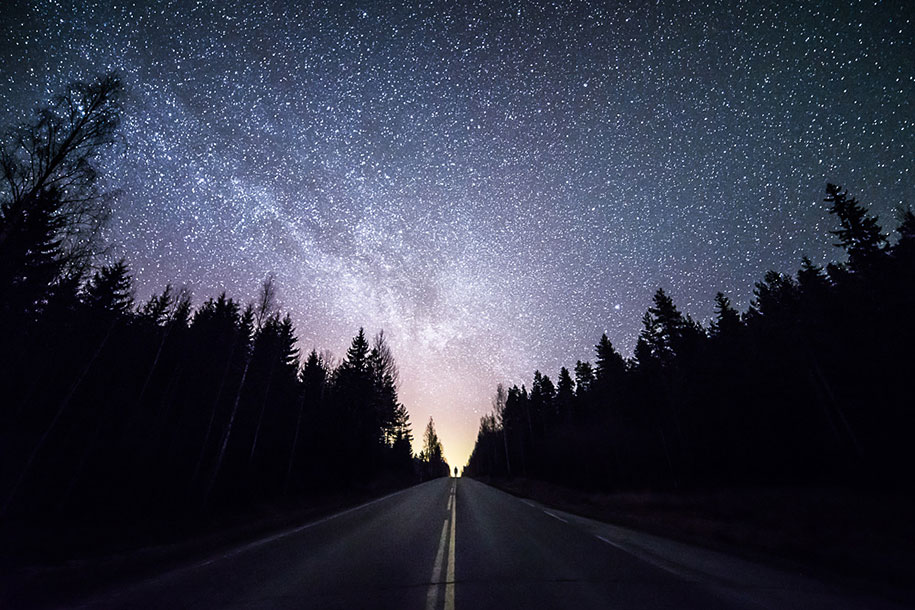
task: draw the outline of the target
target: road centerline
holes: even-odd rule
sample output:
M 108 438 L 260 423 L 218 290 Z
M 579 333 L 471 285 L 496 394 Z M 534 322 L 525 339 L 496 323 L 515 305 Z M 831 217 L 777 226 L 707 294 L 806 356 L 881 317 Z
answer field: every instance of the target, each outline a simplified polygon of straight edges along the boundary
M 444 610 L 454 610 L 454 580 L 455 546 L 456 486 L 456 479 L 452 479 L 447 508 L 447 515 L 443 524 L 440 540 L 433 565 L 432 575 L 426 599 L 426 610 L 434 610 L 438 607 L 440 592 L 444 588 Z M 445 571 L 445 579 L 442 578 L 443 566 Z M 445 553 L 446 545 L 448 550 L 447 559 Z
M 452 483 L 452 496 L 450 522 L 450 530 L 449 551 L 447 573 L 447 582 L 445 592 L 445 599 L 444 610 L 454 610 L 455 586 L 454 580 L 455 576 L 456 518 L 456 478 Z
M 440 541 L 434 562 L 430 585 L 427 593 L 426 610 L 433 610 L 437 607 L 438 595 L 440 586 L 442 567 L 442 562 L 444 558 L 444 553 L 448 532 L 448 521 L 447 518 L 443 524 Z

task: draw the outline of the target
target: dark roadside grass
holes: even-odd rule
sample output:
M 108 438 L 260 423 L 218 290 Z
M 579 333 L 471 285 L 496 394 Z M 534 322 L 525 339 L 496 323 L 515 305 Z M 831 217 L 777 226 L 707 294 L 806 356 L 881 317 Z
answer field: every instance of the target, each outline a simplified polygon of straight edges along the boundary
M 670 492 L 631 492 L 605 493 L 579 490 L 525 478 L 484 478 L 479 480 L 514 495 L 527 498 L 570 513 L 734 555 L 856 589 L 879 594 L 915 606 L 915 499 L 910 494 L 879 491 L 868 492 L 826 488 L 816 489 L 782 487 Z
M 49 520 L 42 523 L 0 523 L 0 608 L 51 608 L 79 603 L 112 588 L 197 563 L 255 541 L 296 528 L 410 487 L 417 483 L 392 480 L 385 480 L 284 503 L 253 504 L 241 509 L 215 515 L 178 519 L 151 520 L 147 515 L 130 520 L 101 514 L 99 519 L 74 525 Z

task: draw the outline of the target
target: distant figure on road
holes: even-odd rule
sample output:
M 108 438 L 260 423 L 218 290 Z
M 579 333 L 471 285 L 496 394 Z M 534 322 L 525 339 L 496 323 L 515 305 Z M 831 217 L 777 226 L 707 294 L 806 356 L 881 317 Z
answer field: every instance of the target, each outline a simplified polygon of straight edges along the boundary
M 455 465 L 454 470 L 454 477 L 457 478 L 458 474 L 458 469 Z

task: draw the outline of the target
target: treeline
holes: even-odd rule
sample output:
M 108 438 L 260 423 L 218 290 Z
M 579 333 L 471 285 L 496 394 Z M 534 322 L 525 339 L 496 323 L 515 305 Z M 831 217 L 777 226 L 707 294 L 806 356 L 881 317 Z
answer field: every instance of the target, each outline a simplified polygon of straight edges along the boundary
M 421 474 L 424 479 L 428 479 L 441 477 L 450 476 L 450 471 L 449 466 L 444 458 L 443 447 L 435 429 L 433 420 L 431 416 L 423 437 L 423 448 L 418 457 L 418 461 L 421 466 Z
M 915 460 L 912 372 L 915 368 L 915 217 L 910 209 L 902 211 L 897 239 L 891 244 L 874 215 L 839 187 L 829 184 L 826 191 L 827 210 L 837 219 L 836 244 L 847 253 L 847 262 L 821 268 L 806 258 L 795 276 L 770 271 L 756 286 L 752 303 L 741 315 L 722 292 L 715 297 L 716 316 L 706 328 L 681 312 L 664 290 L 658 290 L 648 311 L 632 358 L 623 358 L 604 334 L 597 346 L 594 364 L 578 361 L 572 371 L 562 367 L 556 382 L 536 371 L 531 387 L 497 388 L 493 413 L 482 418 L 474 450 L 465 471 L 468 475 L 527 476 L 598 489 L 666 489 L 778 484 L 814 484 L 912 488 L 911 465 Z
M 9 133 L 0 152 L 0 498 L 1 515 L 40 520 L 50 515 L 104 519 L 115 516 L 192 514 L 369 483 L 406 484 L 441 472 L 441 464 L 414 459 L 409 415 L 397 396 L 397 366 L 382 332 L 370 342 L 361 328 L 339 366 L 312 350 L 301 363 L 292 319 L 278 309 L 273 278 L 266 279 L 255 303 L 242 304 L 224 294 L 194 306 L 189 291 L 168 286 L 145 302 L 135 305 L 129 265 L 122 261 L 96 266 L 105 249 L 98 236 L 107 214 L 110 195 L 100 191 L 93 163 L 101 150 L 116 143 L 122 85 L 115 74 L 87 83 L 75 83 L 25 125 Z

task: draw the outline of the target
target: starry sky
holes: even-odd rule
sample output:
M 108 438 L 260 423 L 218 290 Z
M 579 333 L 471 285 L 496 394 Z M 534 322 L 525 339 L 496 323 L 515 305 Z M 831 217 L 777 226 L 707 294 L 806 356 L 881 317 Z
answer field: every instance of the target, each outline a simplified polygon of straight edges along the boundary
M 893 208 L 915 199 L 915 12 L 909 2 L 665 2 L 330 2 L 6 0 L 0 20 L 0 125 L 11 126 L 70 81 L 118 69 L 128 88 L 122 131 L 124 142 L 100 161 L 106 186 L 121 189 L 107 235 L 116 252 L 132 263 L 140 300 L 170 282 L 192 286 L 197 303 L 223 290 L 245 301 L 252 298 L 267 272 L 276 273 L 282 306 L 294 315 L 302 349 L 327 349 L 341 357 L 359 326 L 388 335 L 401 370 L 401 392 L 418 438 L 433 415 L 450 464 L 464 464 L 497 382 L 528 382 L 535 367 L 554 377 L 559 367 L 592 357 L 593 345 L 604 331 L 624 354 L 630 354 L 652 293 L 664 286 L 682 309 L 701 321 L 711 317 L 714 292 L 724 290 L 743 310 L 766 269 L 794 272 L 805 254 L 820 263 L 837 258 L 821 198 L 826 181 L 844 184 L 893 228 Z

